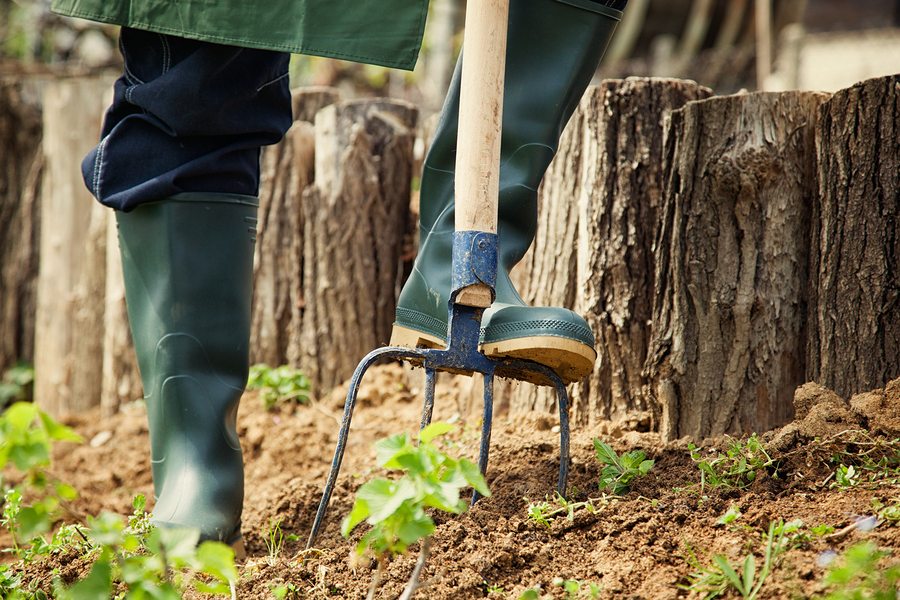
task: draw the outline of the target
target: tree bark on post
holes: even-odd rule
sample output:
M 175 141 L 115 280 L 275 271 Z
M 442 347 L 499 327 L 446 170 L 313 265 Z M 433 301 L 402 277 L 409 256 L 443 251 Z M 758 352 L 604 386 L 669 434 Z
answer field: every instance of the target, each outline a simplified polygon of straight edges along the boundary
M 293 92 L 293 111 L 295 122 L 281 143 L 263 149 L 261 161 L 260 203 L 254 275 L 253 308 L 251 331 L 251 362 L 271 365 L 298 364 L 302 315 L 305 302 L 302 294 L 304 218 L 302 204 L 302 193 L 314 180 L 315 137 L 312 122 L 320 109 L 339 100 L 339 94 L 335 88 L 304 88 Z
M 48 86 L 44 94 L 44 131 L 43 144 L 45 161 L 41 201 L 40 267 L 38 279 L 35 342 L 35 400 L 42 409 L 54 415 L 83 411 L 100 404 L 103 355 L 103 326 L 105 302 L 107 221 L 110 211 L 96 202 L 83 184 L 80 168 L 81 159 L 97 142 L 103 113 L 105 92 L 112 82 L 106 78 L 85 78 L 59 81 Z
M 303 192 L 304 233 L 302 294 L 305 301 L 298 365 L 308 377 L 314 394 L 335 386 L 351 375 L 360 359 L 373 349 L 389 342 L 399 284 L 404 235 L 408 218 L 417 109 L 411 104 L 395 100 L 343 101 L 325 108 L 316 117 L 315 183 Z
M 789 421 L 793 417 L 792 396 L 805 377 L 805 328 L 809 242 L 815 171 L 814 132 L 816 110 L 828 95 L 804 92 L 742 94 L 693 102 L 673 113 L 664 134 L 665 193 L 656 243 L 656 276 L 652 337 L 646 369 L 648 395 L 664 440 L 688 435 L 699 438 L 750 431 L 763 431 Z
M 658 222 L 658 210 L 663 191 L 662 166 L 662 129 L 665 116 L 689 101 L 708 97 L 712 91 L 685 80 L 631 78 L 624 80 L 607 80 L 589 89 L 561 139 L 559 150 L 545 177 L 541 189 L 541 210 L 533 254 L 527 255 L 522 268 L 530 271 L 522 297 L 532 305 L 568 306 L 585 317 L 596 337 L 597 362 L 592 374 L 570 387 L 573 422 L 582 424 L 623 417 L 629 412 L 647 410 L 641 391 L 644 382 L 641 376 L 649 342 L 653 287 L 653 238 Z M 510 406 L 514 409 L 553 409 L 554 392 L 532 386 L 515 386 Z
M 818 193 L 811 248 L 809 333 L 807 377 L 833 390 L 842 397 L 881 387 L 900 375 L 900 126 L 897 121 L 900 110 L 900 75 L 866 81 L 838 92 L 821 107 L 817 125 Z
M 31 362 L 34 358 L 34 336 L 39 248 L 40 218 L 40 197 L 43 157 L 40 151 L 42 135 L 41 109 L 39 103 L 28 99 L 27 83 L 20 79 L 0 79 L 0 163 L 2 170 L 0 177 L 0 375 L 20 360 Z

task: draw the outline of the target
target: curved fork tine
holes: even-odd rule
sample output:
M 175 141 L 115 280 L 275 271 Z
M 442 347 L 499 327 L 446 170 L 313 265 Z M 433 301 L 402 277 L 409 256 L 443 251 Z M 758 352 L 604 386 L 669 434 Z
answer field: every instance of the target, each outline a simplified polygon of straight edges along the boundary
M 569 442 L 570 432 L 568 414 L 568 399 L 566 387 L 562 380 L 556 377 L 554 381 L 554 386 L 556 390 L 559 409 L 560 423 L 560 465 L 558 485 L 558 492 L 561 497 L 565 497 L 567 485 L 568 474 L 570 462 L 569 447 Z
M 344 408 L 338 440 L 330 472 L 327 481 L 325 490 L 321 499 L 306 548 L 308 550 L 313 546 L 323 519 L 335 485 L 346 446 L 348 434 L 361 380 L 365 371 L 377 360 L 382 357 L 396 355 L 396 348 L 382 348 L 369 353 L 358 365 L 351 380 Z
M 492 427 L 493 401 L 493 384 L 494 376 L 491 374 L 484 374 L 484 398 L 482 424 L 482 429 L 479 454 L 479 469 L 483 477 L 486 476 Z M 471 505 L 473 505 L 479 500 L 481 496 L 477 490 L 473 490 Z
M 431 368 L 426 368 L 425 400 L 423 410 L 420 431 L 431 424 L 434 405 L 434 401 L 436 378 L 436 370 Z

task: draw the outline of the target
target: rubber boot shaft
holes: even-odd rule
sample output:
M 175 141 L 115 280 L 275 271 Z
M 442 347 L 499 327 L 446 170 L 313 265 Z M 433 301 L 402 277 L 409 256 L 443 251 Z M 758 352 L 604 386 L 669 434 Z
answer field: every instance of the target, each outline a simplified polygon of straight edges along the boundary
M 246 385 L 249 365 L 250 307 L 257 199 L 238 195 L 189 193 L 142 205 L 127 213 L 116 212 L 125 280 L 127 308 L 146 400 L 151 442 L 152 465 L 156 502 L 153 509 L 154 523 L 163 526 L 187 526 L 201 529 L 201 539 L 231 543 L 239 537 L 243 497 L 243 461 L 236 429 L 238 403 Z
M 622 13 L 588 0 L 513 0 L 510 4 L 501 146 L 498 214 L 499 252 L 496 300 L 483 316 L 483 342 L 494 342 L 521 336 L 564 337 L 593 348 L 594 338 L 584 319 L 564 308 L 527 307 L 511 283 L 508 272 L 521 260 L 533 241 L 537 225 L 537 189 L 555 153 L 563 130 L 587 88 Z M 446 339 L 454 209 L 454 181 L 462 56 L 453 77 L 432 145 L 425 160 L 420 193 L 420 243 L 416 263 L 398 301 L 396 324 L 441 339 Z

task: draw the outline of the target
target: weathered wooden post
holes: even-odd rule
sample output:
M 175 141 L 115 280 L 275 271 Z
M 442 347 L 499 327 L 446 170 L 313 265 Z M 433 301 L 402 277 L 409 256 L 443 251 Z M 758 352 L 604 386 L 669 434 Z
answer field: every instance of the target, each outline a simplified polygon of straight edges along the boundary
M 811 248 L 809 331 L 807 378 L 824 385 L 843 397 L 881 387 L 900 375 L 900 121 L 900 75 L 866 81 L 838 92 L 821 107 L 816 129 L 816 149 L 818 160 L 818 191 Z
M 647 363 L 648 395 L 664 440 L 690 435 L 696 438 L 750 431 L 763 431 L 791 420 L 793 391 L 805 381 L 805 328 L 809 246 L 815 171 L 814 133 L 817 109 L 829 96 L 812 92 L 740 94 L 694 102 L 673 113 L 665 132 L 664 162 L 665 190 L 656 242 L 656 277 L 652 337 Z
M 282 142 L 263 150 L 261 164 L 260 204 L 254 274 L 253 310 L 251 334 L 251 362 L 275 365 L 290 364 L 299 365 L 301 324 L 305 301 L 302 293 L 304 216 L 302 204 L 302 193 L 314 180 L 315 135 L 312 123 L 318 110 L 339 100 L 339 92 L 333 88 L 302 88 L 293 92 L 294 123 Z
M 541 190 L 541 209 L 534 249 L 518 268 L 529 273 L 521 293 L 530 304 L 569 307 L 583 315 L 595 333 L 598 358 L 592 375 L 571 387 L 573 422 L 585 423 L 623 417 L 630 411 L 647 410 L 641 391 L 644 381 L 641 375 L 649 343 L 653 288 L 653 243 L 663 189 L 662 158 L 663 121 L 669 113 L 689 101 L 709 97 L 711 91 L 687 80 L 632 78 L 624 80 L 609 80 L 589 89 L 560 142 L 560 148 L 545 177 Z M 554 395 L 546 389 L 517 385 L 512 393 L 511 407 L 515 410 L 538 408 L 550 410 Z
M 314 392 L 331 388 L 350 376 L 361 358 L 371 350 L 389 342 L 399 284 L 403 237 L 407 228 L 413 160 L 413 148 L 418 111 L 413 105 L 400 101 L 383 99 L 336 103 L 319 111 L 315 123 L 315 183 L 303 192 L 303 273 L 302 296 L 304 304 L 298 364 L 309 378 Z
M 82 181 L 80 166 L 83 156 L 97 143 L 105 104 L 103 98 L 112 81 L 103 77 L 62 80 L 47 86 L 44 95 L 44 132 L 43 143 L 45 162 L 41 201 L 41 234 L 35 341 L 35 401 L 50 414 L 82 411 L 100 403 L 102 374 L 106 275 L 106 246 L 109 211 L 94 200 Z
M 0 177 L 0 375 L 19 360 L 32 361 L 34 357 L 34 328 L 39 250 L 40 196 L 43 159 L 40 151 L 42 134 L 41 107 L 36 98 L 29 99 L 29 83 L 19 78 L 2 78 L 0 82 L 0 163 L 2 170 Z

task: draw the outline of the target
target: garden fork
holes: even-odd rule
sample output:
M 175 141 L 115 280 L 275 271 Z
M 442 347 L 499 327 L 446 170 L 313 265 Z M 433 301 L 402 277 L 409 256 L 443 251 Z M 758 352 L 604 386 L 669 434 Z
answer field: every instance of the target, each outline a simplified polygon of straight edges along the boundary
M 482 474 L 486 474 L 493 416 L 493 382 L 495 376 L 532 381 L 538 380 L 555 388 L 559 407 L 561 447 L 558 492 L 565 495 L 569 465 L 569 443 L 568 400 L 564 382 L 549 368 L 531 361 L 489 358 L 478 351 L 482 314 L 494 301 L 498 262 L 497 205 L 499 186 L 499 165 L 508 6 L 509 0 L 469 0 L 466 18 L 466 59 L 463 64 L 456 169 L 455 231 L 453 240 L 451 293 L 447 346 L 444 350 L 394 347 L 379 348 L 365 356 L 354 372 L 347 395 L 335 455 L 307 545 L 307 550 L 314 544 L 334 488 L 341 464 L 361 379 L 371 365 L 382 358 L 403 359 L 424 367 L 426 372 L 425 400 L 421 424 L 423 428 L 431 422 L 437 371 L 469 375 L 480 373 L 484 378 L 484 402 L 478 466 Z M 472 505 L 479 499 L 478 491 L 473 491 Z

